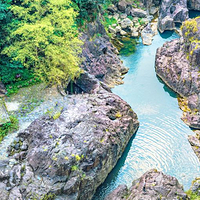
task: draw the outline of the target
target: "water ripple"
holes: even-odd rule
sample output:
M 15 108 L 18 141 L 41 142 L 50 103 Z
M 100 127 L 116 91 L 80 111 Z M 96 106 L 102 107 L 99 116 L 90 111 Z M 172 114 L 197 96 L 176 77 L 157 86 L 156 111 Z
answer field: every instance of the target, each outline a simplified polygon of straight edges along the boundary
M 182 113 L 178 106 L 176 95 L 156 78 L 154 66 L 156 49 L 166 41 L 177 37 L 176 33 L 171 35 L 167 32 L 170 36 L 162 38 L 160 35 L 155 36 L 152 46 L 138 45 L 136 53 L 128 57 L 122 57 L 123 63 L 131 69 L 124 79 L 125 84 L 114 88 L 113 92 L 117 94 L 129 103 L 137 114 L 140 122 L 140 126 L 135 138 L 131 141 L 117 165 L 109 175 L 107 179 L 97 191 L 93 199 L 96 200 L 103 200 L 106 195 L 120 184 L 126 184 L 130 186 L 133 180 L 139 177 L 148 170 L 154 168 L 161 170 L 165 173 L 176 177 L 186 190 L 190 187 L 192 181 L 196 176 L 200 176 L 200 164 L 187 139 L 187 136 L 194 133 L 180 120 Z

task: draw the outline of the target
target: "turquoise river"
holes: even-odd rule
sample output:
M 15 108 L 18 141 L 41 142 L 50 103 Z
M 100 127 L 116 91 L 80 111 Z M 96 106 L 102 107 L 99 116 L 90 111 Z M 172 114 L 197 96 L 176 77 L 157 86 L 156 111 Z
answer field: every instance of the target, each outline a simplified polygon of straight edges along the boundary
M 154 38 L 152 45 L 148 46 L 145 46 L 140 42 L 135 53 L 127 57 L 123 56 L 121 58 L 126 66 L 130 68 L 124 79 L 124 84 L 114 88 L 113 92 L 129 103 L 138 116 L 140 124 L 139 130 L 129 143 L 123 155 L 118 162 L 116 166 L 109 175 L 106 180 L 98 189 L 93 199 L 96 200 L 103 200 L 105 196 L 120 184 L 126 184 L 130 186 L 133 180 L 139 177 L 148 170 L 154 168 L 161 170 L 165 173 L 176 177 L 183 186 L 185 190 L 188 190 L 194 177 L 200 176 L 200 164 L 187 139 L 188 135 L 194 134 L 190 128 L 181 121 L 182 111 L 179 109 L 176 94 L 163 84 L 157 77 L 155 71 L 155 61 L 156 49 L 161 46 L 167 41 L 177 38 L 177 34 L 170 32 L 166 32 L 162 35 L 158 34 Z

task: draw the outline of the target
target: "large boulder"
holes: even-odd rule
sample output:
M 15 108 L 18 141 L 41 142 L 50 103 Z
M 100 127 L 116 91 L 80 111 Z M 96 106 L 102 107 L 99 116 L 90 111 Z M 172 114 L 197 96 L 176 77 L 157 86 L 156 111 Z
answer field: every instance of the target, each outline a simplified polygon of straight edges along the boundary
M 156 72 L 159 77 L 171 88 L 180 95 L 183 99 L 179 101 L 180 108 L 184 111 L 183 121 L 191 127 L 200 129 L 200 70 L 199 72 L 200 64 L 200 29 L 199 27 L 200 23 L 200 19 L 198 18 L 196 19 L 191 19 L 183 23 L 182 33 L 183 37 L 166 43 L 162 47 L 157 50 L 156 59 Z
M 4 97 L 7 92 L 5 86 L 4 85 L 0 80 L 0 97 Z
M 145 18 L 147 17 L 147 12 L 141 9 L 136 8 L 132 8 L 134 9 L 131 9 L 130 14 L 131 15 L 134 17 Z
M 161 6 L 160 7 L 158 24 L 158 28 L 161 33 L 162 33 L 166 30 L 172 30 L 175 28 L 175 24 L 176 22 L 181 23 L 187 19 L 188 19 L 188 13 L 187 4 L 187 0 L 175 0 L 177 1 L 169 0 L 162 0 Z
M 133 22 L 128 18 L 126 18 L 121 21 L 120 22 L 121 28 L 124 29 L 129 28 L 133 26 Z
M 10 119 L 7 111 L 6 108 L 4 101 L 1 99 L 0 100 L 0 126 L 8 122 L 10 122 Z
M 132 3 L 125 0 L 120 0 L 117 5 L 119 11 L 122 12 L 126 12 L 127 10 L 128 8 L 128 11 L 130 7 L 131 8 L 132 7 Z
M 200 0 L 188 0 L 188 9 L 193 10 L 200 10 Z
M 123 199 L 132 200 L 139 200 L 137 199 L 145 200 L 149 199 L 150 200 L 167 199 L 170 200 L 179 199 L 186 200 L 188 196 L 184 193 L 182 185 L 180 185 L 177 179 L 168 175 L 163 174 L 162 172 L 158 172 L 158 171 L 154 169 L 147 172 L 141 177 L 133 182 L 131 188 L 128 190 L 126 185 L 121 185 L 107 196 L 104 200 L 125 200 Z
M 197 156 L 200 161 L 200 131 L 198 130 L 194 132 L 196 132 L 196 135 L 190 135 L 188 136 L 188 140 L 190 144 L 191 145 L 193 150 Z
M 128 68 L 124 66 L 120 59 L 119 58 L 116 53 L 118 52 L 117 50 L 111 43 L 108 36 L 107 36 L 104 28 L 103 28 L 101 23 L 97 20 L 97 21 L 89 24 L 89 28 L 87 33 L 82 35 L 82 38 L 81 38 L 84 42 L 83 48 L 82 55 L 84 58 L 84 60 L 81 66 L 84 70 L 90 74 L 94 75 L 96 78 L 103 82 L 104 82 L 111 87 L 114 87 L 114 85 L 121 84 L 123 83 L 123 76 L 128 70 Z
M 63 111 L 53 115 L 49 112 L 41 118 L 34 121 L 26 130 L 19 133 L 18 136 L 9 148 L 9 155 L 8 160 L 0 162 L 0 199 L 4 200 L 15 199 L 53 199 L 53 196 L 60 200 L 76 200 L 91 199 L 97 188 L 105 179 L 115 165 L 125 149 L 127 144 L 137 129 L 139 124 L 136 115 L 128 104 L 117 96 L 101 88 L 94 94 L 82 94 L 69 96 L 66 102 L 63 106 Z
M 153 36 L 155 36 L 157 33 L 157 23 L 155 22 L 151 22 L 153 23 L 150 23 L 142 30 L 141 35 L 142 41 L 144 45 L 150 45 L 152 44 Z

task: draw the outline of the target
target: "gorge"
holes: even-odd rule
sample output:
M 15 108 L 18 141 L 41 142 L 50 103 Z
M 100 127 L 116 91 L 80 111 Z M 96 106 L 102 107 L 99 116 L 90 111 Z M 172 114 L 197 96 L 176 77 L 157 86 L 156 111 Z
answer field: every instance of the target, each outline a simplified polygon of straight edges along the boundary
M 36 44 L 36 51 L 42 46 L 40 51 L 33 60 L 38 59 L 36 68 L 47 61 L 47 67 L 43 72 L 52 82 L 46 85 L 39 81 L 38 85 L 30 82 L 38 82 L 37 78 L 31 78 L 25 88 L 21 84 L 17 86 L 16 94 L 12 95 L 13 89 L 6 81 L 7 75 L 0 77 L 0 101 L 2 117 L 0 127 L 1 142 L 0 147 L 0 199 L 5 200 L 91 200 L 119 200 L 126 199 L 130 200 L 143 199 L 199 199 L 200 181 L 196 178 L 200 176 L 200 116 L 200 99 L 199 95 L 200 81 L 199 67 L 200 25 L 199 13 L 200 9 L 200 2 L 191 0 L 171 0 L 115 1 L 103 2 L 99 5 L 85 4 L 82 8 L 80 1 L 75 1 L 82 14 L 89 13 L 93 10 L 96 14 L 83 25 L 77 28 L 77 23 L 83 23 L 81 14 L 75 23 L 71 20 L 75 40 L 74 44 L 65 46 L 64 40 L 59 40 L 66 34 L 58 27 L 68 24 L 58 22 L 53 24 L 54 18 L 48 24 L 55 25 L 53 32 L 47 31 L 47 42 L 43 44 L 43 40 L 36 43 L 31 39 L 36 34 L 30 35 L 29 41 Z M 61 57 L 57 57 L 62 43 L 67 53 L 72 46 L 73 52 L 82 58 L 78 61 L 80 69 L 73 67 L 68 72 L 78 74 L 76 70 L 80 70 L 80 76 L 75 75 L 59 84 L 49 87 L 55 81 L 69 74 L 63 73 L 64 66 L 71 67 L 76 59 L 72 57 L 68 60 L 69 64 L 62 60 L 65 51 L 60 51 Z M 71 11 L 77 9 L 69 0 L 47 1 L 43 2 L 32 0 L 35 4 L 39 5 L 39 13 L 43 10 L 42 20 L 52 13 L 45 11 L 53 5 L 54 9 Z M 16 124 L 10 132 L 18 128 L 18 132 L 5 134 L 4 129 L 14 121 Z M 2 59 L 6 56 L 16 56 L 18 53 L 11 53 L 8 43 L 7 50 L 1 52 Z M 20 82 L 23 78 L 20 66 L 13 80 Z M 24 51 L 19 51 L 19 57 L 15 58 L 30 62 L 31 68 L 33 64 L 29 56 L 25 60 L 20 54 Z M 48 42 L 56 45 L 51 49 L 44 47 Z M 22 4 L 24 9 L 33 4 Z M 0 74 L 5 68 L 1 62 Z M 52 71 L 48 71 L 55 64 L 57 68 Z M 47 50 L 57 55 L 50 58 L 50 54 Z M 18 41 L 20 37 L 19 32 L 15 32 Z M 41 30 L 46 31 L 40 28 L 38 34 L 44 36 Z M 117 55 L 125 51 L 127 55 Z M 13 10 L 20 15 L 15 6 Z M 91 10 L 84 9 L 91 5 Z M 27 13 L 32 16 L 33 10 Z M 75 42 L 80 46 L 76 49 Z M 125 44 L 129 44 L 127 50 Z

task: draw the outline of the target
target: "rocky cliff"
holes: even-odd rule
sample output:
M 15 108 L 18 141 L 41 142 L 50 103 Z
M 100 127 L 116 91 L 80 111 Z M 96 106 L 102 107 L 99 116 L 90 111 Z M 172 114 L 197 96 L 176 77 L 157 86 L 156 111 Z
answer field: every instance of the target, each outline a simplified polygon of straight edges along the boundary
M 175 23 L 180 23 L 186 20 L 188 17 L 187 0 L 178 0 L 174 1 L 170 0 L 162 0 L 159 12 L 159 15 L 158 28 L 161 33 L 165 31 L 166 30 L 173 30 L 175 27 Z
M 123 199 L 132 200 L 136 200 L 141 199 L 148 200 L 169 199 L 167 200 L 179 199 L 186 200 L 188 196 L 184 193 L 183 188 L 179 183 L 177 179 L 173 177 L 166 175 L 161 172 L 159 172 L 156 170 L 151 170 L 147 172 L 137 180 L 133 181 L 132 185 L 130 189 L 128 189 L 126 185 L 121 185 L 108 195 L 105 199 L 106 200 L 125 200 Z
M 97 79 L 93 78 L 93 81 L 89 82 L 94 85 L 89 92 L 93 94 L 82 94 L 69 96 L 63 106 L 63 111 L 52 115 L 50 111 L 43 117 L 34 121 L 27 129 L 19 133 L 18 136 L 8 149 L 10 155 L 7 160 L 0 160 L 0 200 L 15 199 L 47 199 L 51 197 L 56 197 L 60 200 L 76 200 L 91 199 L 97 187 L 104 181 L 108 174 L 113 168 L 122 154 L 128 142 L 136 131 L 139 125 L 136 114 L 132 110 L 130 106 L 120 98 L 102 88 Z M 92 76 L 83 75 L 82 79 L 87 78 L 92 78 Z
M 199 70 L 200 64 L 200 36 L 200 27 L 199 29 L 200 22 L 200 18 L 187 21 L 183 24 L 182 33 L 184 37 L 165 43 L 162 47 L 157 50 L 156 61 L 156 73 L 166 84 L 183 97 L 179 102 L 181 107 L 184 112 L 183 120 L 190 126 L 194 128 L 200 128 L 200 92 L 200 74 Z
M 188 0 L 187 4 L 188 2 L 188 8 L 192 10 L 200 10 L 200 0 Z
M 123 82 L 123 75 L 128 72 L 128 68 L 125 67 L 122 62 L 117 55 L 118 53 L 117 49 L 114 47 L 110 41 L 109 37 L 107 35 L 103 25 L 102 24 L 98 19 L 97 21 L 88 24 L 88 27 L 86 32 L 82 33 L 81 39 L 84 41 L 82 56 L 84 57 L 84 60 L 81 66 L 84 70 L 90 74 L 94 75 L 96 78 L 103 82 L 107 84 L 108 86 L 113 87 L 116 85 L 124 83 Z
M 161 33 L 165 31 L 166 30 L 174 30 L 175 28 L 175 24 L 177 23 L 181 23 L 188 19 L 188 11 L 191 10 L 200 10 L 200 1 L 198 0 L 161 0 L 160 5 L 159 14 L 158 29 Z M 145 4 L 148 4 L 150 7 L 154 4 L 150 3 L 153 1 L 147 1 L 149 2 Z

